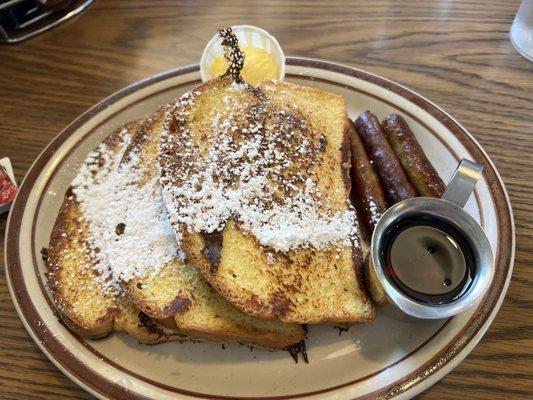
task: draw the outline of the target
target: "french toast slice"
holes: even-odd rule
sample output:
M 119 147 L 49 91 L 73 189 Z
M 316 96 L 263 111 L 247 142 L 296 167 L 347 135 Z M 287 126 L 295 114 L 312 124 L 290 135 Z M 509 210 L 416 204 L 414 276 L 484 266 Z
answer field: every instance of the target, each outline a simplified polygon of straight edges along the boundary
M 114 253 L 117 257 L 111 261 L 119 279 L 121 286 L 133 303 L 149 316 L 168 326 L 177 326 L 182 331 L 193 337 L 214 342 L 240 342 L 267 349 L 281 349 L 298 342 L 304 337 L 301 325 L 284 323 L 280 321 L 267 321 L 252 317 L 239 311 L 212 289 L 193 266 L 184 261 L 179 246 L 175 247 L 176 239 L 161 198 L 157 157 L 164 123 L 164 109 L 160 109 L 142 122 L 139 130 L 128 147 L 119 168 L 120 172 L 130 177 L 127 191 L 131 200 L 123 224 L 123 232 L 110 240 L 115 240 L 121 250 Z M 128 258 L 125 254 L 130 248 L 135 254 L 135 259 Z M 136 220 L 140 214 L 143 219 L 143 227 Z
M 65 325 L 80 336 L 93 339 L 103 338 L 113 331 L 122 331 L 134 336 L 142 343 L 152 344 L 186 339 L 186 335 L 176 329 L 168 329 L 154 322 L 132 304 L 107 272 L 108 267 L 96 260 L 94 250 L 89 239 L 90 227 L 90 217 L 85 215 L 71 187 L 67 192 L 53 228 L 46 257 L 48 284 L 57 310 Z M 109 136 L 99 148 L 100 152 L 104 149 L 111 158 L 102 157 L 98 150 L 85 162 L 97 165 L 94 176 L 95 180 L 102 170 L 116 168 L 133 131 L 138 127 L 138 123 L 130 123 Z
M 280 320 L 289 323 L 350 323 L 370 321 L 375 317 L 375 310 L 364 290 L 361 279 L 361 253 L 356 236 L 356 219 L 349 203 L 350 181 L 350 153 L 345 104 L 342 97 L 314 89 L 283 82 L 267 81 L 255 88 L 230 82 L 230 78 L 218 78 L 201 85 L 184 95 L 168 115 L 166 129 L 162 139 L 159 159 L 164 200 L 177 235 L 182 237 L 183 249 L 189 260 L 212 286 L 234 306 L 245 313 L 259 318 Z

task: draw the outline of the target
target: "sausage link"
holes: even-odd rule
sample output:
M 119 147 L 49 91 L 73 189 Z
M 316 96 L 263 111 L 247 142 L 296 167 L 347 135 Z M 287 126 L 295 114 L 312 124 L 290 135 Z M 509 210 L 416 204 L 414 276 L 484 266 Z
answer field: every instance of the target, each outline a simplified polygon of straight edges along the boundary
M 352 121 L 349 121 L 349 132 L 351 148 L 352 174 L 352 188 L 354 196 L 356 200 L 356 205 L 363 225 L 365 237 L 363 238 L 366 242 L 370 242 L 371 236 L 376 225 L 380 217 L 386 210 L 386 205 L 385 198 L 378 175 L 371 164 L 363 144 Z
M 371 161 L 377 170 L 389 206 L 406 199 L 416 196 L 416 192 L 405 174 L 395 153 L 386 138 L 378 119 L 371 112 L 367 111 L 359 116 L 355 122 L 355 125 L 369 157 Z
M 445 185 L 423 151 L 412 131 L 405 120 L 400 115 L 392 114 L 385 117 L 382 123 L 387 139 L 391 145 L 399 160 L 411 183 L 415 188 L 420 196 L 435 197 L 441 197 L 445 189 Z

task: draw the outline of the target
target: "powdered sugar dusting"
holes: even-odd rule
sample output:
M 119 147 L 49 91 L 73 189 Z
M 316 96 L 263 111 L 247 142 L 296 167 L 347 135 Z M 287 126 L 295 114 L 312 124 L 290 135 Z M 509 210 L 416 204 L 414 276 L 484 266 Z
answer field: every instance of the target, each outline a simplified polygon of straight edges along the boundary
M 133 278 L 141 278 L 149 272 L 156 274 L 161 267 L 176 257 L 183 257 L 162 202 L 161 188 L 156 177 L 144 183 L 139 182 L 143 168 L 135 152 L 129 152 L 128 162 L 118 166 L 129 141 L 124 141 L 118 154 L 102 144 L 95 152 L 91 153 L 73 181 L 73 191 L 89 224 L 90 232 L 88 240 L 93 250 L 91 256 L 95 261 L 96 268 L 100 268 L 100 278 L 115 285 L 117 280 L 127 281 Z
M 176 258 L 183 258 L 183 254 L 179 247 L 167 213 L 163 206 L 161 191 L 158 180 L 155 178 L 143 185 L 137 185 L 138 173 L 135 173 L 135 164 L 128 163 L 116 173 L 119 190 L 114 203 L 116 215 L 113 224 L 108 225 L 111 229 L 107 230 L 101 238 L 107 242 L 106 251 L 102 252 L 112 267 L 114 276 L 118 279 L 126 282 L 134 278 L 140 278 L 157 275 L 164 265 Z M 120 223 L 124 228 L 123 232 L 118 228 Z
M 228 95 L 222 98 L 222 111 L 212 115 L 210 128 L 214 134 L 200 137 L 208 142 L 201 146 L 197 145 L 198 133 L 189 131 L 186 122 L 192 111 L 200 92 L 188 92 L 177 101 L 174 110 L 168 114 L 160 148 L 161 180 L 163 187 L 163 196 L 173 224 L 186 226 L 193 231 L 209 233 L 223 228 L 229 219 L 233 219 L 242 225 L 244 231 L 253 234 L 261 244 L 282 251 L 311 246 L 320 250 L 330 245 L 355 243 L 357 234 L 356 213 L 348 203 L 344 209 L 336 210 L 329 206 L 326 197 L 316 186 L 310 173 L 314 165 L 322 160 L 325 145 L 324 136 L 312 129 L 295 103 L 283 108 L 278 107 L 262 92 L 250 89 L 243 85 L 232 84 L 227 87 Z
M 381 213 L 378 211 L 377 206 L 373 199 L 370 199 L 368 202 L 369 210 L 371 214 L 371 218 L 370 222 L 374 225 L 376 225 L 381 217 Z
M 114 141 L 101 143 L 95 150 L 89 153 L 71 184 L 73 196 L 68 200 L 74 200 L 78 202 L 83 213 L 81 219 L 88 224 L 89 232 L 86 241 L 86 251 L 91 262 L 91 268 L 97 271 L 95 278 L 98 284 L 105 290 L 117 294 L 121 293 L 118 282 L 114 279 L 111 268 L 104 258 L 104 253 L 107 249 L 106 244 L 99 237 L 106 228 L 106 218 L 112 213 L 108 206 L 115 189 L 110 183 L 112 177 L 117 169 L 123 154 L 131 140 L 131 136 L 126 128 L 123 128 L 117 136 L 118 148 L 113 147 Z M 66 237 L 66 233 L 63 233 L 62 237 Z

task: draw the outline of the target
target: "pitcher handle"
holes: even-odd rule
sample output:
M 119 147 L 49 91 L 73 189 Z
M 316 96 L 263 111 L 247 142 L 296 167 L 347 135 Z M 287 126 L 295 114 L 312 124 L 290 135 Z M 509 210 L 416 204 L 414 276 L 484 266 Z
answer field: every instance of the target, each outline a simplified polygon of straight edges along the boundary
M 483 167 L 482 165 L 463 158 L 454 172 L 441 198 L 451 202 L 452 202 L 462 208 L 464 207 L 482 173 Z

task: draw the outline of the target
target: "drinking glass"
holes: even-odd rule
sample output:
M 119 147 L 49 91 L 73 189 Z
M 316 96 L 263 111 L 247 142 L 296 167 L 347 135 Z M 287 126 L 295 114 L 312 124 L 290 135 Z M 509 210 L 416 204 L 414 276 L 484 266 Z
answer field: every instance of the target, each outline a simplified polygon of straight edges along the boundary
M 517 51 L 523 56 L 530 61 L 533 61 L 533 0 L 522 0 L 522 2 L 510 30 L 510 38 L 511 42 Z

